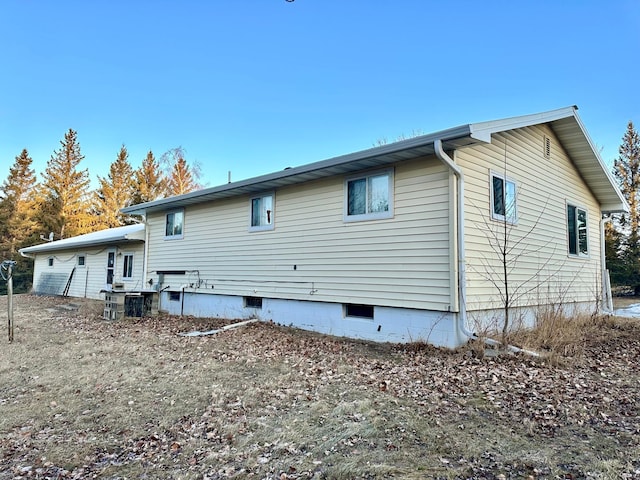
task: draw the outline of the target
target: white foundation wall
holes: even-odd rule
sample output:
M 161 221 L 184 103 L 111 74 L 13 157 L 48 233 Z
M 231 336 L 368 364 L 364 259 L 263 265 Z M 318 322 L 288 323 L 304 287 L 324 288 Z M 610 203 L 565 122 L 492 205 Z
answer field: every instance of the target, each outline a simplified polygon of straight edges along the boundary
M 456 328 L 457 315 L 453 313 L 413 309 L 375 306 L 373 319 L 345 316 L 343 304 L 323 302 L 262 298 L 262 308 L 245 307 L 244 297 L 228 295 L 204 294 L 186 290 L 171 300 L 168 292 L 161 292 L 159 309 L 172 315 L 187 315 L 199 317 L 213 317 L 233 319 L 245 319 L 254 318 L 264 321 L 273 321 L 279 324 L 336 336 L 383 342 L 405 343 L 414 342 L 427 342 L 434 345 L 452 348 L 460 346 L 466 339 L 460 338 Z

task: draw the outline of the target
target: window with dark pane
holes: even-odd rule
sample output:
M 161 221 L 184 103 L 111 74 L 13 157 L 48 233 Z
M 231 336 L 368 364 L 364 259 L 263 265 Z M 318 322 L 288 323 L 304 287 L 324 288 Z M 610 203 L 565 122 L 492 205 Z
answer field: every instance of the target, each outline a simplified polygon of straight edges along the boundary
M 570 255 L 583 256 L 588 256 L 588 233 L 587 210 L 571 205 L 567 205 L 567 228 L 568 252 Z

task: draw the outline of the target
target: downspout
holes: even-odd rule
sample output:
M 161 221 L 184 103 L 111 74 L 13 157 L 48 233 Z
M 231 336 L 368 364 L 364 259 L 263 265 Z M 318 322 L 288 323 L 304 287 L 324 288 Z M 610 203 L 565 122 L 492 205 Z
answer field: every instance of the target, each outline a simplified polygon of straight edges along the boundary
M 457 211 L 456 221 L 457 225 L 457 244 L 458 256 L 457 260 L 458 272 L 458 320 L 457 325 L 459 333 L 465 336 L 469 339 L 479 339 L 478 335 L 467 328 L 466 293 L 466 269 L 464 239 L 464 175 L 462 171 L 446 153 L 443 148 L 441 139 L 434 140 L 434 150 L 436 157 L 449 167 L 456 177 L 457 203 L 456 207 Z M 524 349 L 511 345 L 504 345 L 504 348 L 515 353 L 524 353 L 536 357 L 541 356 L 536 352 Z M 484 342 L 489 345 L 496 346 L 503 346 L 503 344 L 495 339 L 485 338 Z
M 144 283 L 143 290 L 147 284 L 148 255 L 149 235 L 149 229 L 147 221 L 146 214 L 144 215 L 145 235 L 145 242 L 143 250 L 143 267 L 142 278 Z
M 607 223 L 611 222 L 612 218 L 603 215 L 601 221 L 601 233 L 600 246 L 601 264 L 602 286 L 602 307 L 604 312 L 611 314 L 613 313 L 613 306 L 612 297 L 609 274 L 606 265 L 605 238 L 605 227 Z
M 457 277 L 458 313 L 458 331 L 469 339 L 476 339 L 478 336 L 467 328 L 466 296 L 466 268 L 464 238 L 464 175 L 462 171 L 446 153 L 443 148 L 441 139 L 434 140 L 434 149 L 436 157 L 444 163 L 454 174 L 456 178 L 457 201 L 456 202 L 457 215 L 456 216 L 457 236 L 456 240 L 458 253 L 457 260 L 458 273 Z

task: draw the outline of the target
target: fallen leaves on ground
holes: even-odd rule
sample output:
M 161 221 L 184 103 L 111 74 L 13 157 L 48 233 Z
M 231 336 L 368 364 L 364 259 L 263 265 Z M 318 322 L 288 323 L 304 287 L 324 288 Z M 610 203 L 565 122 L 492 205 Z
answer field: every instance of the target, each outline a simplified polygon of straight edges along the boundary
M 131 371 L 143 381 L 139 396 L 169 375 L 189 396 L 195 376 L 211 375 L 205 403 L 196 411 L 187 411 L 162 426 L 152 415 L 145 416 L 148 400 L 142 406 L 131 387 L 118 384 L 118 376 L 129 373 L 114 371 L 112 378 L 98 379 L 90 396 L 121 399 L 121 411 L 140 417 L 141 426 L 111 432 L 98 404 L 78 411 L 65 411 L 65 397 L 49 399 L 27 424 L 14 424 L 0 433 L 0 479 L 29 479 L 134 478 L 144 473 L 148 478 L 250 478 L 273 479 L 332 478 L 640 478 L 640 413 L 636 399 L 640 391 L 640 326 L 629 322 L 611 329 L 605 340 L 586 344 L 584 356 L 553 365 L 521 354 L 479 358 L 469 348 L 453 352 L 420 345 L 373 344 L 314 334 L 267 323 L 257 323 L 209 337 L 178 337 L 181 331 L 218 329 L 230 321 L 163 316 L 110 323 L 86 312 L 51 309 L 47 323 L 64 334 L 68 344 L 60 346 L 60 354 L 91 367 L 92 355 L 74 354 L 74 342 L 90 336 L 103 363 L 113 355 L 130 355 Z M 32 379 L 34 366 L 17 367 L 29 388 L 5 381 L 0 386 L 0 409 L 36 394 L 44 399 L 53 388 Z M 48 446 L 53 442 L 87 446 L 84 457 L 64 463 L 49 461 Z M 181 396 L 167 390 L 155 393 L 156 403 L 173 411 L 180 406 Z M 63 300 L 24 296 L 22 300 L 38 307 L 59 303 Z M 147 365 L 135 354 L 141 349 L 152 351 L 154 365 Z M 64 388 L 65 395 L 83 395 L 84 383 Z M 9 366 L 7 357 L 1 357 L 3 381 L 17 365 Z M 93 438 L 102 438 L 101 445 L 91 449 Z M 81 425 L 81 416 L 92 420 Z

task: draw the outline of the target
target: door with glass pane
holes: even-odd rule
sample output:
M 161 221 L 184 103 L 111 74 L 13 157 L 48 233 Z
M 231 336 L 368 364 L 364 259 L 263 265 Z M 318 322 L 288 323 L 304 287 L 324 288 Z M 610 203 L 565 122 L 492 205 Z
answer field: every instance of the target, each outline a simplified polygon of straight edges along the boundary
M 113 283 L 114 274 L 115 268 L 115 251 L 109 251 L 108 253 L 107 266 L 107 274 L 106 283 L 108 287 L 111 287 Z

